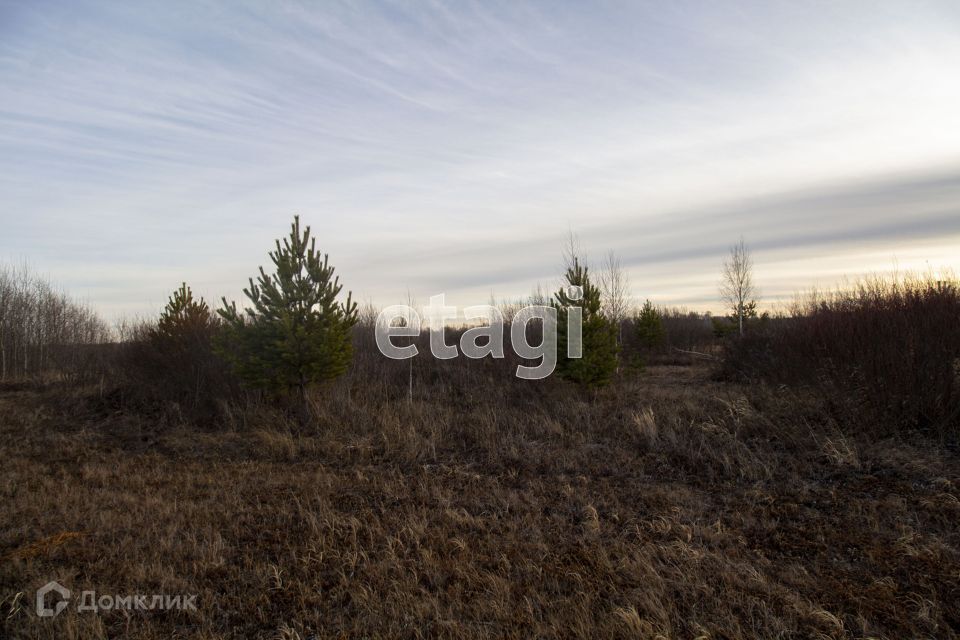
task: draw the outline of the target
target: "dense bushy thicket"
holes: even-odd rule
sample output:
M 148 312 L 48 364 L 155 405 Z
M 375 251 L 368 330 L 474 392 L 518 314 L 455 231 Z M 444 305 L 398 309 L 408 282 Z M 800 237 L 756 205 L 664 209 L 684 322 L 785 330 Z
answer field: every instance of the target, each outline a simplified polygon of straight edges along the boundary
M 318 251 L 309 226 L 302 228 L 296 215 L 286 238 L 275 240 L 275 250 L 269 253 L 276 272 L 269 274 L 261 267 L 259 279 L 243 291 L 254 307 L 239 311 L 235 303 L 226 303 L 215 317 L 203 299 L 195 300 L 186 282 L 172 295 L 157 324 L 144 326 L 132 344 L 125 348 L 119 392 L 154 405 L 170 405 L 182 414 L 185 407 L 194 416 L 217 418 L 241 381 L 253 396 L 260 390 L 280 402 L 289 402 L 291 391 L 296 390 L 298 415 L 304 423 L 309 421 L 308 387 L 341 377 L 352 361 L 352 330 L 358 313 L 349 293 L 345 304 L 337 301 L 342 288 L 326 255 Z M 152 376 L 158 384 L 150 384 Z
M 725 368 L 728 374 L 777 383 L 806 386 L 818 391 L 844 425 L 883 434 L 914 428 L 954 437 L 960 434 L 960 289 L 954 279 L 910 277 L 906 278 L 864 280 L 845 290 L 827 294 L 812 294 L 796 303 L 790 314 L 776 318 L 739 339 L 728 341 Z
M 111 386 L 110 398 L 124 408 L 152 414 L 161 414 L 175 419 L 208 424 L 218 421 L 227 403 L 240 398 L 239 385 L 224 361 L 215 351 L 214 343 L 222 325 L 202 298 L 195 299 L 189 287 L 184 283 L 172 296 L 158 320 L 137 322 L 126 328 L 121 342 L 114 348 L 106 378 Z
M 171 348 L 168 338 L 158 335 L 155 322 L 141 322 L 129 330 L 124 343 L 110 347 L 105 374 L 106 390 L 99 402 L 102 410 L 127 412 L 150 418 L 154 425 L 190 424 L 204 428 L 241 428 L 251 422 L 300 417 L 299 397 L 276 397 L 265 391 L 245 386 L 216 349 L 224 327 L 212 317 L 210 322 L 179 333 L 177 339 L 191 348 Z M 368 415 L 379 407 L 436 402 L 452 403 L 494 397 L 511 406 L 536 408 L 550 390 L 564 383 L 555 375 L 541 381 L 521 380 L 514 376 L 518 365 L 535 366 L 539 361 L 520 358 L 512 351 L 509 326 L 504 335 L 504 358 L 439 360 L 430 355 L 430 333 L 424 330 L 414 338 L 395 338 L 397 344 L 416 344 L 419 354 L 411 360 L 393 360 L 383 356 L 376 345 L 373 318 L 367 318 L 352 329 L 353 359 L 344 376 L 312 387 L 305 396 L 314 427 L 326 428 L 331 422 L 354 421 L 353 413 Z M 527 325 L 527 344 L 537 345 L 542 340 L 542 328 L 533 321 Z M 449 328 L 445 333 L 446 344 L 459 344 L 464 328 Z

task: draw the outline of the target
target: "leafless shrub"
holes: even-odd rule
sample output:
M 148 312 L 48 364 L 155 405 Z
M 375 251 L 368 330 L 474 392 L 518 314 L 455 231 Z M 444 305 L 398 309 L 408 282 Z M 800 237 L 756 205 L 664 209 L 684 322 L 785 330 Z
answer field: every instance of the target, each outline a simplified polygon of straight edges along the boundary
M 833 409 L 839 422 L 850 428 L 862 428 L 881 434 L 916 428 L 954 437 L 960 434 L 960 380 L 956 369 L 960 353 L 960 332 L 956 331 L 960 310 L 960 290 L 955 279 L 926 276 L 909 276 L 892 278 L 871 278 L 855 283 L 852 287 L 826 294 L 813 293 L 797 301 L 790 315 L 772 320 L 763 328 L 727 345 L 726 369 L 729 374 L 810 387 L 822 395 Z

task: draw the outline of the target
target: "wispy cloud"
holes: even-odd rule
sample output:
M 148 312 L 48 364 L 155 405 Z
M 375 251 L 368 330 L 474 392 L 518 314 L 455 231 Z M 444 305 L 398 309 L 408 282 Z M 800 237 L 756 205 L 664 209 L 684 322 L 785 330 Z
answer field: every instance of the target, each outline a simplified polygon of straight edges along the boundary
M 604 2 L 593 6 L 551 3 L 157 3 L 0 4 L 0 258 L 26 257 L 110 313 L 156 306 L 182 278 L 198 284 L 209 295 L 236 295 L 295 211 L 312 224 L 351 288 L 386 303 L 410 287 L 468 302 L 490 291 L 517 296 L 556 272 L 558 239 L 572 225 L 595 254 L 616 247 L 631 267 L 638 295 L 708 307 L 715 291 L 716 266 L 727 245 L 743 233 L 758 253 L 758 277 L 771 298 L 837 272 L 877 269 L 894 258 L 938 259 L 960 269 L 957 173 L 960 163 L 960 11 L 954 3 L 741 4 Z

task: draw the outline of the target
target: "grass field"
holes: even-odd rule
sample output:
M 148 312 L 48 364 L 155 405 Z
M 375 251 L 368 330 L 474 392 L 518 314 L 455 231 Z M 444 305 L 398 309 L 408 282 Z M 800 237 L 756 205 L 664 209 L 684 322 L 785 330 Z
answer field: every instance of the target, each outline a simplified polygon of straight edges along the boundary
M 155 424 L 90 400 L 98 391 L 68 392 L 54 386 L 8 385 L 0 389 L 0 636 L 7 638 L 336 638 L 343 637 L 950 638 L 960 635 L 960 467 L 956 451 L 933 438 L 907 434 L 894 439 L 861 439 L 828 419 L 814 396 L 718 381 L 702 366 L 658 366 L 597 392 L 571 393 L 567 387 L 545 387 L 540 398 L 512 404 L 485 391 L 358 403 L 349 385 L 318 401 L 319 427 L 303 430 L 267 414 L 214 430 Z M 77 611 L 76 602 L 86 589 L 101 594 L 196 594 L 196 610 Z M 72 591 L 70 607 L 54 618 L 36 617 L 36 589 L 54 579 Z

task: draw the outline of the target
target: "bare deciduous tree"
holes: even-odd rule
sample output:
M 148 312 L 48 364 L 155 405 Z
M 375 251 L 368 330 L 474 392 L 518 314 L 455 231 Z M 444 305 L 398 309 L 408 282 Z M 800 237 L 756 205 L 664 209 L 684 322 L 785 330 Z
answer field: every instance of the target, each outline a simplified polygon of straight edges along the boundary
M 562 245 L 561 252 L 562 260 L 561 271 L 564 273 L 575 266 L 575 262 L 586 266 L 586 258 L 583 254 L 579 238 L 574 231 L 570 229 Z
M 106 342 L 111 338 L 109 329 L 91 308 L 69 298 L 65 293 L 58 291 L 46 280 L 33 274 L 26 265 L 14 269 L 0 264 L 0 379 L 37 376 L 52 370 L 82 364 L 86 359 L 82 346 Z
M 622 325 L 626 318 L 629 311 L 631 301 L 629 276 L 622 266 L 620 259 L 612 249 L 606 255 L 599 278 L 603 304 L 603 311 L 609 320 L 617 326 L 618 344 L 622 344 Z
M 755 308 L 758 292 L 753 282 L 753 263 L 752 256 L 742 237 L 738 243 L 731 247 L 729 256 L 723 263 L 720 293 L 723 301 L 731 309 L 738 320 L 739 334 L 743 335 L 744 319 L 750 310 Z

